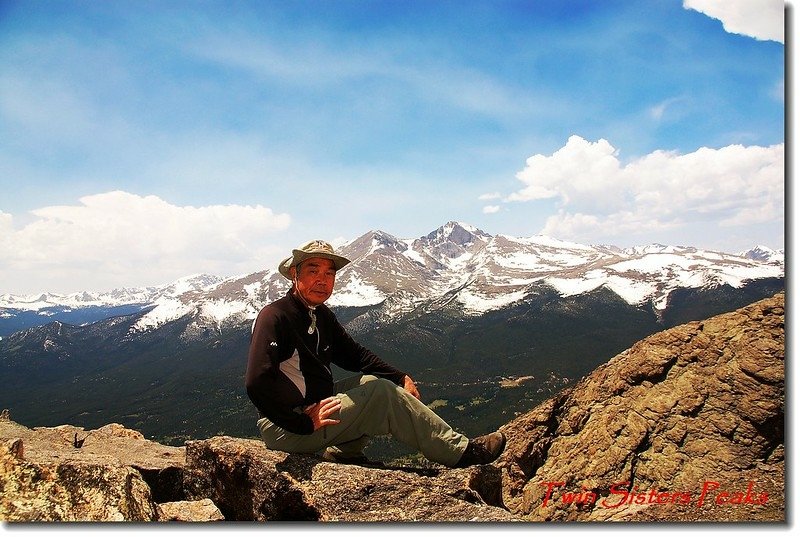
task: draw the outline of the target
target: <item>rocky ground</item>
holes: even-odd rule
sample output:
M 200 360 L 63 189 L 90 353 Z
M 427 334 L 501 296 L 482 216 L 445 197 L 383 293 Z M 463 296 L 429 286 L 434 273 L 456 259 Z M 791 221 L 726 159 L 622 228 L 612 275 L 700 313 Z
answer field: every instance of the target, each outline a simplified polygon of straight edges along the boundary
M 515 517 L 499 506 L 502 498 L 500 469 L 490 466 L 458 470 L 401 467 L 380 469 L 327 463 L 314 456 L 294 455 L 268 450 L 260 440 L 221 437 L 189 442 L 183 447 L 168 447 L 145 439 L 139 433 L 115 424 L 89 431 L 70 426 L 30 429 L 13 422 L 7 415 L 0 419 L 0 520 L 15 522 L 44 521 L 260 521 L 272 520 L 319 521 L 513 521 Z

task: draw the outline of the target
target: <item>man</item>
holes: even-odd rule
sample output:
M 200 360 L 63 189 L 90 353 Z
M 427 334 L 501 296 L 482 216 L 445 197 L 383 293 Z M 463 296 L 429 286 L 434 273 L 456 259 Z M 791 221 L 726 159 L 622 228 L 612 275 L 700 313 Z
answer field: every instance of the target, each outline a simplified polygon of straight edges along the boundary
M 332 295 L 336 272 L 349 263 L 348 259 L 336 254 L 330 244 L 323 241 L 312 241 L 297 249 L 279 265 L 279 272 L 294 283 L 287 295 L 263 308 L 254 323 L 245 381 L 248 395 L 261 416 L 257 423 L 263 439 L 269 449 L 298 453 L 314 453 L 324 449 L 323 459 L 341 462 L 367 462 L 362 452 L 372 436 L 388 434 L 420 452 L 430 460 L 451 467 L 464 467 L 477 464 L 487 464 L 498 458 L 505 446 L 505 436 L 498 432 L 470 440 L 454 430 L 422 402 L 415 383 L 410 376 L 384 362 L 376 355 L 353 340 L 324 303 Z M 364 374 L 334 383 L 330 363 Z

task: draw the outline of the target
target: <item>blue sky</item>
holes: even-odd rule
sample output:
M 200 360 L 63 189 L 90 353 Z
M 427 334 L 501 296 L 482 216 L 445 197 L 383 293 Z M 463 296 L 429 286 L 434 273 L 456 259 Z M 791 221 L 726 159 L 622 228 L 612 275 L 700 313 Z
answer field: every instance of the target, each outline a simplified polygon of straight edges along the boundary
M 189 273 L 240 274 L 273 267 L 290 248 L 312 238 L 351 239 L 376 228 L 405 239 L 423 236 L 451 219 L 467 222 L 493 234 L 528 236 L 540 233 L 575 242 L 628 246 L 658 242 L 737 252 L 758 244 L 784 248 L 784 85 L 783 3 L 766 0 L 715 1 L 646 0 L 415 1 L 18 1 L 0 0 L 0 293 L 69 292 L 166 283 Z

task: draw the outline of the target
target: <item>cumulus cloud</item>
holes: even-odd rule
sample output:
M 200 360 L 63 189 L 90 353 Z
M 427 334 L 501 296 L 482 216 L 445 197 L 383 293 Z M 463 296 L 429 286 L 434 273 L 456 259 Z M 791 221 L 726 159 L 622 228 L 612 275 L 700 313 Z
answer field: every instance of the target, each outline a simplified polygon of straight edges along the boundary
M 784 43 L 784 0 L 684 0 L 683 8 L 695 10 L 722 22 L 726 32 L 744 35 L 760 40 L 770 40 Z
M 499 212 L 500 208 L 500 206 L 494 205 L 488 205 L 483 208 L 483 213 L 486 214 L 493 214 Z
M 560 197 L 566 204 L 604 203 L 608 202 L 619 203 L 618 198 L 608 196 L 609 189 L 616 187 L 621 168 L 616 149 L 604 139 L 591 143 L 578 136 L 570 136 L 566 145 L 550 156 L 538 154 L 527 159 L 526 167 L 515 176 L 526 185 L 523 189 L 509 196 L 507 201 L 527 201 Z
M 564 147 L 550 155 L 535 155 L 526 160 L 526 167 L 516 175 L 525 187 L 507 197 L 507 201 L 556 200 L 557 213 L 548 219 L 541 233 L 575 240 L 594 241 L 657 230 L 695 226 L 733 227 L 783 221 L 784 189 L 784 144 L 767 147 L 733 145 L 717 149 L 703 148 L 688 154 L 664 151 L 657 151 L 626 164 L 620 161 L 617 150 L 606 140 L 590 142 L 578 136 L 571 136 Z
M 130 285 L 134 282 L 164 283 L 187 274 L 201 272 L 228 274 L 248 265 L 269 253 L 269 237 L 290 226 L 289 214 L 276 214 L 264 206 L 215 205 L 202 207 L 176 206 L 155 196 L 142 196 L 120 191 L 81 197 L 79 205 L 45 207 L 32 211 L 33 221 L 15 230 L 11 215 L 0 212 L 0 274 L 5 284 L 29 288 L 38 281 L 56 291 L 60 280 L 67 281 L 78 289 L 99 289 Z M 4 292 L 18 292 L 14 287 Z

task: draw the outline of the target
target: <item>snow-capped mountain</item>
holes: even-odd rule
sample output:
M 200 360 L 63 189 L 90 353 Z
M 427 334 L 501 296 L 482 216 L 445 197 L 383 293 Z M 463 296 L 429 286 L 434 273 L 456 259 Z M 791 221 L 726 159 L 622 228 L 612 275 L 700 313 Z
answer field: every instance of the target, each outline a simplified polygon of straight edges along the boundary
M 337 273 L 337 289 L 329 302 L 350 334 L 360 343 L 400 369 L 411 372 L 430 400 L 448 402 L 437 410 L 449 422 L 462 424 L 466 433 L 479 433 L 507 422 L 516 410 L 527 408 L 649 335 L 684 322 L 705 319 L 785 290 L 782 255 L 762 248 L 738 255 L 678 246 L 650 245 L 627 249 L 577 244 L 540 236 L 522 238 L 489 234 L 463 223 L 451 222 L 425 236 L 403 240 L 382 231 L 371 231 L 336 248 L 353 262 Z M 158 289 L 124 291 L 105 299 L 87 292 L 82 303 L 132 299 L 145 301 L 128 312 L 116 309 L 93 323 L 54 318 L 0 335 L 0 376 L 4 376 L 3 404 L 36 423 L 74 423 L 95 427 L 112 421 L 178 442 L 217 434 L 250 435 L 255 418 L 242 387 L 252 320 L 264 305 L 284 295 L 290 285 L 275 269 L 222 280 L 195 276 Z M 529 379 L 512 389 L 502 388 L 504 379 Z
M 176 300 L 180 296 L 187 300 L 193 291 L 201 293 L 224 279 L 217 276 L 202 274 L 198 274 L 178 279 L 169 285 L 137 288 L 121 288 L 106 292 L 80 292 L 66 295 L 49 293 L 29 295 L 0 294 L 0 338 L 18 330 L 56 320 L 78 325 L 90 323 L 109 317 L 134 313 L 154 307 L 153 305 Z
M 50 293 L 44 293 L 29 295 L 20 295 L 4 294 L 0 295 L 0 308 L 34 311 L 55 307 L 68 308 L 78 308 L 90 306 L 118 306 L 132 304 L 151 304 L 164 297 L 176 297 L 194 291 L 200 291 L 208 288 L 222 281 L 221 277 L 205 274 L 197 274 L 181 278 L 167 285 L 135 288 L 121 288 L 106 292 L 92 292 L 84 291 L 66 295 Z
M 739 255 L 748 259 L 769 263 L 784 264 L 784 249 L 774 250 L 762 245 L 759 245 L 749 250 L 741 253 Z
M 423 307 L 427 310 L 448 306 L 460 308 L 466 315 L 479 315 L 513 305 L 543 286 L 553 288 L 563 296 L 573 296 L 603 288 L 611 290 L 631 305 L 651 304 L 656 311 L 666 309 L 670 293 L 681 288 L 698 289 L 726 285 L 737 288 L 750 281 L 766 278 L 782 278 L 784 274 L 783 254 L 761 246 L 737 255 L 680 246 L 649 245 L 626 249 L 609 246 L 588 246 L 541 236 L 522 238 L 500 235 L 493 236 L 465 223 L 450 222 L 425 236 L 414 239 L 400 239 L 382 231 L 371 231 L 343 245 L 339 251 L 353 261 L 337 274 L 337 288 L 329 302 L 330 306 L 351 307 L 380 306 L 384 317 L 389 318 Z M 140 303 L 153 307 L 131 329 L 135 332 L 148 331 L 185 316 L 192 316 L 195 328 L 215 327 L 252 320 L 263 306 L 286 292 L 290 284 L 275 269 L 227 279 L 204 275 L 188 277 L 162 288 L 124 289 L 101 295 L 86 293 L 61 297 L 50 295 L 35 297 L 0 297 L 0 308 L 31 308 L 43 304 L 74 305 Z
M 456 305 L 469 315 L 478 315 L 514 304 L 542 285 L 554 288 L 564 296 L 578 295 L 603 287 L 611 290 L 633 306 L 650 302 L 657 311 L 666 308 L 670 293 L 679 288 L 702 288 L 726 285 L 737 288 L 752 280 L 784 277 L 783 257 L 774 252 L 767 258 L 731 254 L 678 246 L 650 245 L 626 249 L 609 246 L 588 246 L 541 236 L 522 238 L 500 235 L 493 236 L 465 223 L 450 222 L 426 236 L 414 239 L 400 239 L 382 231 L 371 231 L 343 246 L 339 251 L 353 261 L 337 274 L 337 287 L 328 304 L 332 306 L 349 307 L 382 306 L 384 314 L 389 317 L 411 311 L 423 305 L 428 308 Z M 210 323 L 216 325 L 253 319 L 264 305 L 285 293 L 290 285 L 275 269 L 222 281 L 204 290 L 158 299 L 155 308 L 140 319 L 135 329 L 147 330 L 186 315 L 194 315 L 201 324 Z

